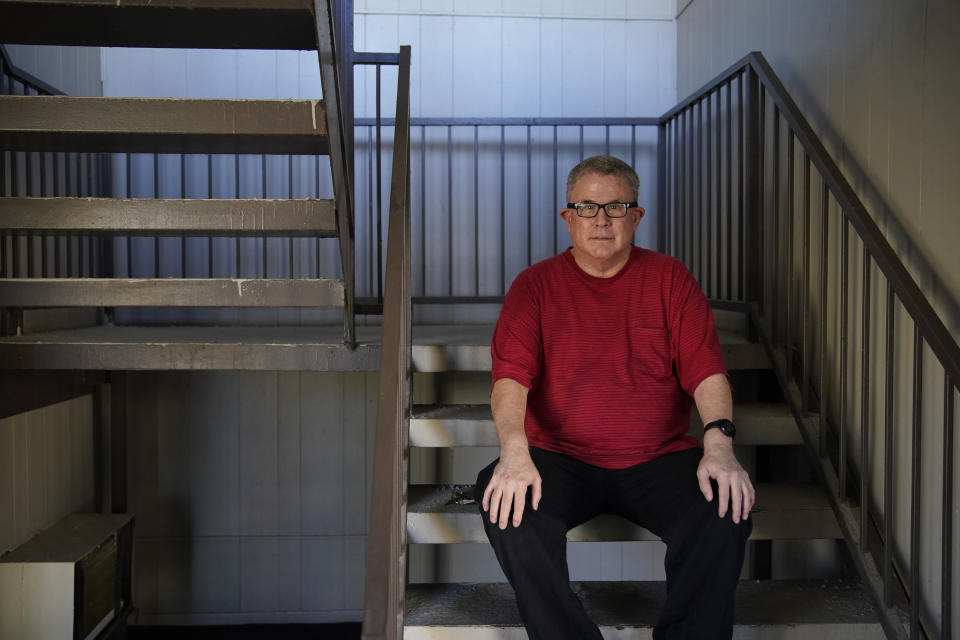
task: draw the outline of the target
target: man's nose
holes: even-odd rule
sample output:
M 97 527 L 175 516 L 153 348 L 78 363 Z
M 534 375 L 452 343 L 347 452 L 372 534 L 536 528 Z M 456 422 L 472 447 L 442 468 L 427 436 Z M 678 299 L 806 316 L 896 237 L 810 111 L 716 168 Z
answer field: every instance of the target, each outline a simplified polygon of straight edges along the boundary
M 607 213 L 605 208 L 601 208 L 597 213 L 597 214 L 594 218 L 595 224 L 602 226 L 608 226 L 612 223 L 612 219 Z

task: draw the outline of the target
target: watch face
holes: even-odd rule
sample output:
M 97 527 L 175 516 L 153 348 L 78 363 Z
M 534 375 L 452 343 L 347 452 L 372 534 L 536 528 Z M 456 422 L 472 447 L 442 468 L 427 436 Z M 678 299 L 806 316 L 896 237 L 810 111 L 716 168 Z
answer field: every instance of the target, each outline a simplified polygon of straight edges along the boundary
M 716 428 L 729 437 L 734 437 L 736 433 L 736 429 L 734 424 L 732 421 L 725 419 L 720 419 L 706 425 L 705 431 L 711 428 Z

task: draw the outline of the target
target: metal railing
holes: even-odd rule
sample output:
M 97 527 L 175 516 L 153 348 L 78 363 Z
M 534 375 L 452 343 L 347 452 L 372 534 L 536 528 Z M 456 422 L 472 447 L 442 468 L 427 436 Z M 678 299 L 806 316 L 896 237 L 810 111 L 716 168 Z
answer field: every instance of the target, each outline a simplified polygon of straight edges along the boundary
M 656 196 L 656 118 L 411 118 L 411 181 L 413 285 L 414 304 L 500 302 L 514 276 L 524 268 L 561 250 L 566 240 L 558 212 L 565 199 L 565 177 L 571 167 L 588 155 L 603 153 L 615 155 L 638 167 L 642 176 L 641 199 L 652 204 Z M 358 178 L 358 227 L 368 231 L 360 234 L 361 252 L 369 264 L 357 266 L 365 276 L 357 286 L 379 296 L 382 268 L 379 213 L 382 209 L 381 130 L 392 133 L 394 119 L 380 117 L 378 109 L 377 117 L 355 119 Z M 635 239 L 653 247 L 656 235 L 643 225 Z
M 659 136 L 660 179 L 659 208 L 666 219 L 662 247 L 689 265 L 709 297 L 752 302 L 754 318 L 831 497 L 856 564 L 875 595 L 888 638 L 950 637 L 955 613 L 953 555 L 955 406 L 960 376 L 959 347 L 762 55 L 755 52 L 745 57 L 662 117 Z M 897 428 L 898 418 L 909 408 L 909 433 Z M 942 523 L 940 531 L 920 528 L 923 520 Z M 859 378 L 851 360 L 859 353 Z M 922 488 L 939 485 L 939 496 Z M 940 590 L 926 586 L 939 580 Z M 906 608 L 908 623 L 900 622 Z
M 362 637 L 366 639 L 394 639 L 402 637 L 404 597 L 406 574 L 406 522 L 407 450 L 411 395 L 411 332 L 412 328 L 409 181 L 410 46 L 402 46 L 400 50 L 395 133 L 391 177 L 390 206 L 380 371 L 371 498 L 371 509 L 366 566 L 363 629 Z
M 104 193 L 107 176 L 106 163 L 102 154 L 90 153 L 0 151 L 0 196 L 28 196 L 39 197 L 62 196 L 95 197 Z M 0 231 L 0 278 L 37 277 L 97 277 L 104 272 L 104 244 L 101 238 L 92 235 L 64 234 L 23 234 Z M 64 95 L 61 91 L 13 64 L 6 48 L 0 44 L 0 95 Z

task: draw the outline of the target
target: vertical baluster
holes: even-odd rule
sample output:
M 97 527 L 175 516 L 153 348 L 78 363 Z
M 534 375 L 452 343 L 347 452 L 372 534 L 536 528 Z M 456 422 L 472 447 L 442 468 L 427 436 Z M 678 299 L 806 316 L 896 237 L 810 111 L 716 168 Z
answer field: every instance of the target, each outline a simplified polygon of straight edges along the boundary
M 153 197 L 155 200 L 159 198 L 159 153 L 153 153 Z M 154 235 L 153 241 L 154 249 L 154 278 L 161 278 L 160 269 L 160 241 L 159 236 Z
M 709 298 L 716 298 L 716 293 L 713 285 L 714 281 L 713 277 L 716 265 L 713 254 L 714 238 L 713 220 L 714 216 L 713 179 L 713 130 L 712 119 L 713 115 L 712 102 L 713 92 L 708 92 L 704 100 L 706 111 L 705 125 L 706 131 L 705 135 L 706 153 L 705 163 L 706 167 L 705 180 L 705 207 L 703 216 L 703 227 L 701 231 L 703 241 L 702 254 L 705 254 L 701 282 L 706 293 Z
M 706 117 L 704 104 L 705 100 L 701 99 L 698 103 L 696 150 L 697 148 L 697 190 L 695 232 L 696 251 L 695 255 L 697 280 L 706 291 L 707 287 L 707 268 L 705 255 L 708 231 L 705 227 L 707 222 L 708 212 L 705 199 L 709 197 L 709 189 L 705 182 L 706 171 L 705 166 L 705 145 L 708 138 L 704 133 L 706 126 L 705 121 Z
M 584 158 L 584 127 L 581 123 L 579 126 L 579 161 L 582 161 Z
M 681 142 L 680 130 L 682 114 L 678 114 L 671 120 L 673 141 L 671 146 L 673 167 L 672 176 L 673 197 L 672 202 L 670 234 L 670 254 L 677 258 L 678 255 L 678 238 L 679 218 L 681 211 L 680 193 L 681 175 L 681 150 L 680 146 Z
M 213 235 L 207 236 L 207 266 L 208 278 L 213 278 L 214 266 L 214 252 Z M 207 199 L 213 199 L 213 169 L 212 154 L 207 154 Z
M 953 488 L 954 466 L 954 382 L 946 372 L 944 378 L 944 404 L 942 478 L 941 556 L 942 560 L 941 579 L 941 638 L 951 638 L 953 609 L 955 605 L 952 599 L 953 593 Z
M 677 160 L 679 177 L 678 182 L 678 220 L 676 228 L 676 251 L 675 256 L 685 264 L 689 266 L 686 254 L 686 243 L 688 230 L 687 221 L 687 209 L 690 192 L 688 164 L 689 156 L 687 151 L 688 137 L 688 125 L 687 110 L 678 113 L 678 131 Z
M 810 160 L 805 152 L 803 158 L 803 176 L 802 199 L 803 216 L 802 255 L 802 267 L 800 277 L 800 302 L 799 306 L 801 326 L 801 353 L 801 408 L 805 415 L 809 410 L 809 371 L 811 357 L 808 353 L 808 325 L 809 301 L 808 286 L 810 262 L 810 219 L 811 215 L 810 192 Z
M 474 176 L 474 227 L 473 231 L 474 241 L 474 295 L 480 296 L 479 236 L 479 139 L 478 124 L 473 126 L 474 138 L 473 142 Z
M 187 196 L 186 183 L 186 154 L 180 154 L 180 198 L 184 200 Z M 181 278 L 187 278 L 187 256 L 186 235 L 181 235 L 180 240 L 181 266 Z
M 560 190 L 558 183 L 558 128 L 555 123 L 552 128 L 552 137 L 553 149 L 552 147 L 553 169 L 552 175 L 553 183 L 553 215 L 551 216 L 553 233 L 553 247 L 551 255 L 555 255 L 558 251 L 558 225 L 559 217 L 558 194 Z M 564 194 L 564 203 L 567 200 Z M 500 183 L 503 184 L 502 178 Z
M 604 125 L 605 133 L 605 152 L 604 150 L 605 155 L 610 155 L 610 125 Z
M 132 198 L 132 158 L 130 153 L 125 153 L 125 167 L 126 171 L 125 180 L 125 193 L 127 199 Z M 126 237 L 126 254 L 127 270 L 126 277 L 133 278 L 132 237 L 129 233 Z M 72 260 L 71 256 L 72 242 L 68 242 L 67 261 L 68 275 L 72 275 Z
M 827 452 L 826 441 L 827 434 L 828 396 L 829 391 L 826 378 L 827 364 L 827 317 L 828 295 L 827 279 L 829 252 L 829 203 L 826 182 L 821 175 L 821 188 L 820 201 L 821 211 L 819 284 L 820 317 L 818 334 L 819 338 L 819 361 L 819 426 L 818 431 L 819 453 L 821 457 L 826 456 Z
M 684 250 L 683 261 L 692 272 L 694 265 L 693 241 L 694 237 L 693 222 L 695 218 L 695 196 L 696 192 L 694 142 L 695 131 L 694 126 L 694 106 L 692 105 L 684 112 L 687 123 L 686 142 L 686 166 L 687 188 L 685 192 L 685 212 L 683 229 L 684 233 Z
M 839 336 L 840 360 L 839 389 L 840 387 L 839 439 L 838 460 L 839 466 L 838 477 L 838 497 L 841 502 L 846 502 L 847 496 L 846 488 L 847 476 L 846 468 L 847 462 L 847 400 L 848 386 L 847 382 L 848 356 L 848 291 L 849 287 L 848 278 L 849 257 L 848 242 L 848 223 L 845 213 L 841 210 L 839 214 L 839 220 L 841 227 L 841 238 L 840 303 L 841 307 Z
M 266 154 L 261 154 L 261 197 L 265 199 L 268 197 L 268 185 L 267 158 Z M 262 260 L 262 278 L 268 278 L 268 240 L 265 234 L 261 238 Z
M 692 136 L 691 144 L 693 149 L 693 178 L 694 192 L 691 202 L 691 258 L 690 268 L 699 282 L 703 282 L 699 259 L 702 237 L 700 226 L 702 219 L 702 201 L 703 193 L 702 178 L 703 174 L 702 155 L 702 107 L 699 101 L 691 106 L 691 115 L 693 119 Z
M 726 299 L 734 301 L 733 276 L 733 236 L 734 214 L 732 206 L 733 172 L 732 149 L 733 144 L 732 129 L 733 116 L 732 111 L 732 94 L 735 80 L 731 79 L 726 86 L 726 100 L 725 104 L 726 110 L 725 122 L 726 128 L 726 154 L 725 158 L 726 172 L 726 212 L 727 218 L 725 247 L 726 245 Z
M 288 263 L 288 269 L 287 278 L 294 279 L 294 241 L 293 237 L 288 237 L 287 241 Z M 293 155 L 288 155 L 288 192 L 287 196 L 290 200 L 294 198 L 294 166 Z
M 667 143 L 669 132 L 669 123 L 660 123 L 657 127 L 657 228 L 657 251 L 666 253 L 667 226 L 669 218 L 666 208 L 667 199 L 667 188 L 669 177 L 667 173 L 668 162 L 667 157 Z
M 780 316 L 782 311 L 781 296 L 782 283 L 780 277 L 780 216 L 780 174 L 779 170 L 780 154 L 780 123 L 779 108 L 774 106 L 773 116 L 772 153 L 773 207 L 772 273 L 773 290 L 772 294 L 772 338 L 775 346 L 780 346 L 781 342 L 780 325 Z
M 894 447 L 894 415 L 893 390 L 895 359 L 895 335 L 894 331 L 895 317 L 895 308 L 892 283 L 887 279 L 885 307 L 885 355 L 884 390 L 884 424 L 883 517 L 883 596 L 885 605 L 889 607 L 893 602 L 893 520 L 894 516 L 893 493 Z
M 757 217 L 758 227 L 755 233 L 759 253 L 756 270 L 762 302 L 762 306 L 765 316 L 771 315 L 768 306 L 767 287 L 768 283 L 767 272 L 766 252 L 769 244 L 766 240 L 767 233 L 766 228 L 768 221 L 766 217 L 766 127 L 766 91 L 764 86 L 760 85 L 758 98 L 759 120 L 757 124 L 757 145 L 758 163 L 754 170 L 756 182 Z M 751 71 L 753 86 L 750 93 L 757 93 L 758 78 L 755 73 Z
M 861 545 L 861 551 L 867 551 L 868 547 L 869 519 L 869 491 L 870 481 L 869 446 L 870 380 L 869 370 L 870 364 L 870 301 L 871 295 L 870 280 L 871 260 L 866 247 L 862 246 L 862 297 L 861 364 L 861 384 L 860 388 L 861 400 L 860 427 L 860 469 Z
M 243 272 L 242 268 L 241 251 L 242 246 L 240 237 L 234 237 L 235 257 L 235 277 L 240 278 Z M 234 198 L 240 198 L 240 158 L 239 154 L 234 154 Z
M 795 172 L 794 133 L 788 125 L 786 132 L 787 138 L 787 198 L 785 227 L 786 261 L 784 269 L 785 298 L 784 331 L 786 350 L 787 373 L 788 379 L 794 379 L 793 364 L 794 347 L 792 315 L 794 311 L 793 295 L 794 251 L 793 229 L 794 225 Z
M 448 296 L 453 296 L 453 208 L 452 169 L 452 126 L 447 125 L 447 192 L 448 214 L 448 233 L 447 241 L 448 259 L 447 263 L 448 269 Z
M 921 598 L 920 585 L 920 534 L 921 496 L 922 432 L 923 375 L 923 351 L 924 343 L 918 326 L 914 323 L 913 382 L 912 447 L 911 464 L 910 567 L 910 587 L 911 621 L 910 638 L 915 639 L 920 638 L 919 620 L 920 612 L 919 607 Z M 944 517 L 952 517 L 952 513 L 945 513 Z
M 505 258 L 506 252 L 506 222 L 505 211 L 506 201 L 505 194 L 506 190 L 505 175 L 505 126 L 500 124 L 500 183 L 501 187 L 500 196 L 500 259 L 501 257 L 500 272 L 501 281 L 500 286 L 500 294 L 505 296 L 506 290 L 506 262 Z M 556 132 L 555 134 L 555 150 L 556 148 Z M 556 238 L 556 229 L 554 232 L 554 238 Z
M 421 276 L 421 295 L 426 295 L 426 145 L 426 132 L 427 124 L 421 125 L 421 147 L 420 151 L 421 159 L 421 174 L 420 178 L 421 196 L 420 200 L 421 216 L 420 238 L 421 242 L 420 260 L 421 260 L 420 270 Z M 501 223 L 503 214 L 503 208 L 501 205 Z
M 528 123 L 526 126 L 526 176 L 527 186 L 526 190 L 527 198 L 526 216 L 527 228 L 527 257 L 526 266 L 532 265 L 532 235 L 533 231 L 532 227 L 531 212 L 533 211 L 532 194 L 532 148 L 531 127 Z M 581 125 L 581 146 L 582 148 L 583 128 Z
M 374 166 L 374 158 L 378 152 L 374 140 L 374 127 L 367 126 L 367 176 L 368 220 L 367 247 L 369 267 L 368 280 L 368 290 L 372 296 L 376 297 L 378 304 L 381 304 L 380 293 L 375 284 L 377 270 L 374 241 L 376 220 L 375 208 L 376 204 L 376 198 L 374 192 L 374 185 L 376 178 L 376 174 Z

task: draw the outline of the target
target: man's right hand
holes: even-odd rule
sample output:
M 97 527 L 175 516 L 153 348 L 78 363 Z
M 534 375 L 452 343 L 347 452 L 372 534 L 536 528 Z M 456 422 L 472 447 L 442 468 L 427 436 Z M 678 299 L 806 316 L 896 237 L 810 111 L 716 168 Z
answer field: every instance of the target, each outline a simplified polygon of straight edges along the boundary
M 514 527 L 521 525 L 527 492 L 531 490 L 531 505 L 534 510 L 538 509 L 542 493 L 541 477 L 526 448 L 518 448 L 513 451 L 501 450 L 501 457 L 484 492 L 482 499 L 482 508 L 488 513 L 491 523 L 498 523 L 501 530 L 506 530 L 512 507 L 512 522 Z

